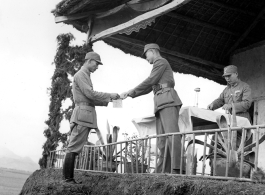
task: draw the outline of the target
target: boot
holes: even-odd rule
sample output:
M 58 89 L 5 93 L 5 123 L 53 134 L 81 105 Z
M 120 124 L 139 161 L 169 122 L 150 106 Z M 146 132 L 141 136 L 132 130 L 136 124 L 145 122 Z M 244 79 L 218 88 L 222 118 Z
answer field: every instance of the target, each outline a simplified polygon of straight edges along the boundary
M 75 153 L 73 153 L 69 152 L 71 153 L 66 153 L 66 154 L 63 166 L 63 176 L 64 182 L 72 184 L 76 184 L 79 183 L 74 180 L 74 172 L 75 158 L 77 154 Z

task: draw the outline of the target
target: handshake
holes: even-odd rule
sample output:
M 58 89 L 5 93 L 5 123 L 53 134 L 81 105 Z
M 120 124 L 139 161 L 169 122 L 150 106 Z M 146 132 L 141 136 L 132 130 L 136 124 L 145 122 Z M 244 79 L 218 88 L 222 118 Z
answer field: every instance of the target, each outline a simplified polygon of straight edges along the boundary
M 131 95 L 129 95 L 131 91 L 129 91 L 127 92 L 121 93 L 120 95 L 116 93 L 111 93 L 111 99 L 114 100 L 122 99 L 123 100 L 127 98 L 129 96 Z

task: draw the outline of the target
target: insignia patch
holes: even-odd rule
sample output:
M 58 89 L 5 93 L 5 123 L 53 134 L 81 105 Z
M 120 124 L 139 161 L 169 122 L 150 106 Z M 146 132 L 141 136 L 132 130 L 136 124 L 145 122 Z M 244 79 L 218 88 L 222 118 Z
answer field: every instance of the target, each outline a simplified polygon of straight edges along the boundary
M 237 96 L 241 91 L 240 90 L 236 90 L 235 93 Z

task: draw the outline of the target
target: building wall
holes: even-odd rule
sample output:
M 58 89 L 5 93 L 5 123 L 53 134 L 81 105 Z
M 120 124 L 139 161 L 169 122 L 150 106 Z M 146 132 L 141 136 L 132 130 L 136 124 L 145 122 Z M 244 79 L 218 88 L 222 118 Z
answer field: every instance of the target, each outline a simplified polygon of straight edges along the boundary
M 258 45 L 256 47 L 243 50 L 240 52 L 232 56 L 231 61 L 231 63 L 237 65 L 238 67 L 239 75 L 241 79 L 249 84 L 252 90 L 252 94 L 254 99 L 265 99 L 265 42 L 264 44 Z
M 237 65 L 238 67 L 239 76 L 241 80 L 247 82 L 250 86 L 252 90 L 252 94 L 254 102 L 254 116 L 253 123 L 254 125 L 259 124 L 265 124 L 265 44 L 264 42 L 251 47 L 242 50 L 235 54 L 231 58 L 231 64 Z M 258 162 L 258 166 L 265 169 L 265 141 L 259 147 Z M 260 133 L 260 137 L 265 134 L 265 130 L 261 128 Z M 254 141 L 257 134 L 254 134 Z

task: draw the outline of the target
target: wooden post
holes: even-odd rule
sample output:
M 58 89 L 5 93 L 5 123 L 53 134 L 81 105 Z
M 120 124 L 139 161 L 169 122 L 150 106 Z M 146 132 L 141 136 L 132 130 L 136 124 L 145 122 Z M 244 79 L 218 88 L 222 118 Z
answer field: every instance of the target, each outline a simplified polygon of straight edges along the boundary
M 87 39 L 86 43 L 89 44 L 91 44 L 91 40 L 90 37 L 92 30 L 93 22 L 93 18 L 91 17 L 89 17 L 88 22 L 88 26 Z
M 237 142 L 237 131 L 232 131 L 232 140 L 231 138 L 232 144 L 231 142 L 232 147 L 231 149 L 235 151 L 238 149 L 236 148 Z M 232 103 L 232 120 L 231 127 L 235 127 L 237 126 L 236 113 L 234 103 Z
M 186 156 L 187 160 L 186 167 L 186 175 L 191 175 L 193 166 L 192 167 L 193 156 L 191 155 L 192 151 L 192 148 L 189 146 L 187 150 Z M 192 138 L 188 137 L 188 143 L 192 140 L 190 139 Z

